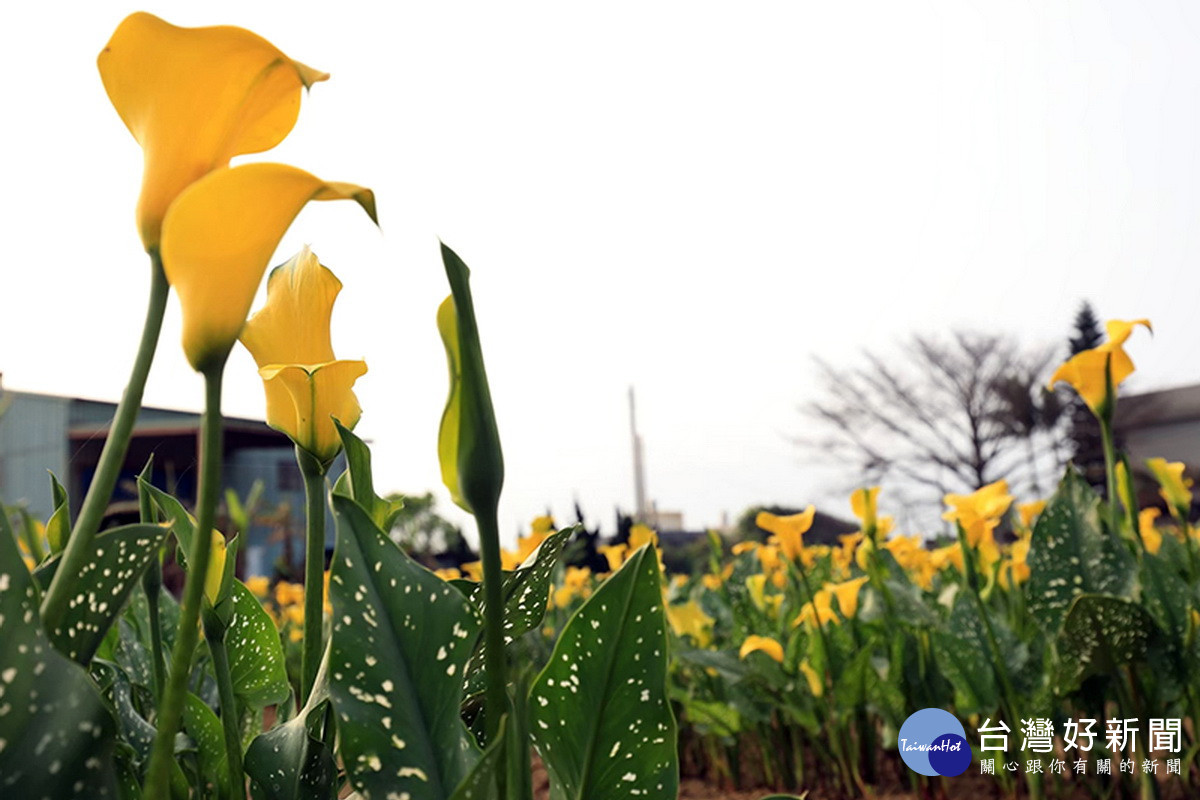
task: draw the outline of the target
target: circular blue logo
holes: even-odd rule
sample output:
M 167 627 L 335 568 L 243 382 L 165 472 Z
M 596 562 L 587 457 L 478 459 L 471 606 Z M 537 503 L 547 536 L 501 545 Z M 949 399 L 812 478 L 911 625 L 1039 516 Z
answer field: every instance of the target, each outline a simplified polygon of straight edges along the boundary
M 901 727 L 898 736 L 898 749 L 905 764 L 914 771 L 927 776 L 943 776 L 950 777 L 960 775 L 969 767 L 972 757 L 971 749 L 965 738 L 965 730 L 956 717 L 943 709 L 927 708 L 918 711 L 908 717 Z

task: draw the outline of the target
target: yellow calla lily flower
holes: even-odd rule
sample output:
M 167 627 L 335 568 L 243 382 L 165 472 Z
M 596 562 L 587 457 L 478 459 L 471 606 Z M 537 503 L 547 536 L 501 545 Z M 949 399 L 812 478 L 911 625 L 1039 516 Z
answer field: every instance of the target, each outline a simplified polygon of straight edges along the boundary
M 266 305 L 245 324 L 240 338 L 258 364 L 267 397 L 267 424 L 281 431 L 323 463 L 332 459 L 341 450 L 341 442 L 333 422 L 335 418 L 347 428 L 354 428 L 362 413 L 351 386 L 367 370 L 364 361 L 335 361 L 331 343 L 330 322 L 333 304 L 342 284 L 306 246 L 296 256 L 270 273 Z
M 809 663 L 807 660 L 800 661 L 799 668 L 805 677 L 810 690 L 813 695 L 818 698 L 822 697 L 824 692 L 824 683 L 823 679 Z
M 781 664 L 785 658 L 782 646 L 778 641 L 772 638 L 755 635 L 750 635 L 744 641 L 739 652 L 739 658 L 744 659 L 752 652 L 761 652 Z
M 1112 399 L 1109 395 L 1109 383 L 1106 377 L 1106 369 L 1114 390 L 1134 372 L 1134 364 L 1122 347 L 1138 324 L 1153 332 L 1148 319 L 1131 320 L 1110 320 L 1105 324 L 1109 340 L 1095 348 L 1077 353 L 1060 366 L 1051 377 L 1048 386 L 1051 391 L 1058 382 L 1065 381 L 1073 386 L 1094 413 L 1100 416 L 1107 410 L 1111 411 Z
M 373 192 L 347 183 L 327 183 L 302 170 L 284 164 L 258 163 L 217 170 L 190 185 L 172 204 L 163 223 L 162 252 L 166 276 L 180 298 L 183 314 L 183 346 L 190 364 L 201 373 L 221 365 L 240 334 L 267 263 L 292 220 L 310 200 L 354 199 L 376 221 Z
M 1160 485 L 1160 494 L 1167 503 L 1173 515 L 1180 518 L 1181 522 L 1186 520 L 1192 504 L 1192 480 L 1184 476 L 1185 464 L 1181 462 L 1168 462 L 1163 458 L 1150 458 L 1145 463 Z
M 1156 525 L 1156 521 L 1161 513 L 1159 509 L 1151 507 L 1140 511 L 1138 515 L 1139 533 L 1141 539 L 1146 550 L 1153 555 L 1157 554 L 1161 548 L 1163 541 L 1163 535 Z
M 215 605 L 218 601 L 225 568 L 227 547 L 225 537 L 219 532 L 214 529 L 211 533 L 212 539 L 209 562 L 206 571 L 204 585 L 204 592 L 210 604 Z
M 711 627 L 714 620 L 703 611 L 695 600 L 683 604 L 673 605 L 667 605 L 665 610 L 668 621 L 677 636 L 690 636 L 700 648 L 707 648 L 711 642 Z
M 845 618 L 852 618 L 856 616 L 858 605 L 858 596 L 862 586 L 870 580 L 865 576 L 834 584 L 827 584 L 827 588 L 837 600 L 839 609 Z
M 233 156 L 265 151 L 279 144 L 294 127 L 299 111 L 301 90 L 329 77 L 287 57 L 279 49 L 250 31 L 230 26 L 191 28 L 177 27 L 153 15 L 139 11 L 123 20 L 98 58 L 98 66 L 107 94 L 125 125 L 144 150 L 144 172 L 136 219 L 144 245 L 150 250 L 159 244 L 162 222 L 172 201 L 189 185 L 212 170 L 227 166 Z
M 802 537 L 812 526 L 815 514 L 815 507 L 811 505 L 804 511 L 795 515 L 780 516 L 764 511 L 759 512 L 756 518 L 756 524 L 761 528 L 776 536 L 778 545 L 787 559 L 794 561 L 800 557 L 803 548 Z

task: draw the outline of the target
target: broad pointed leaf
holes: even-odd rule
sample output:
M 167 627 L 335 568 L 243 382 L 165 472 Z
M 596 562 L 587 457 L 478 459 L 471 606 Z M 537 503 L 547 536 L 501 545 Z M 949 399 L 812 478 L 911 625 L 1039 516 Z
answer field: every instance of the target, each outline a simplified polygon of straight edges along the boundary
M 231 598 L 233 610 L 225 635 L 225 643 L 229 656 L 231 677 L 234 691 L 238 698 L 250 706 L 259 708 L 281 702 L 287 698 L 290 690 L 287 678 L 285 657 L 277 629 L 259 602 L 241 581 L 233 580 Z
M 35 586 L 11 537 L 0 537 L 0 666 L 0 795 L 16 798 L 116 798 L 117 784 L 113 761 L 115 723 L 103 699 L 85 669 L 57 652 L 43 631 L 38 616 Z
M 1146 660 L 1151 648 L 1162 643 L 1162 631 L 1143 607 L 1123 598 L 1090 594 L 1077 597 L 1068 613 L 1059 636 L 1057 676 L 1060 690 L 1069 692 L 1078 687 L 1081 681 L 1092 675 L 1114 675 L 1120 666 Z
M 534 742 L 548 769 L 553 797 L 574 800 L 604 800 L 635 797 L 675 798 L 678 786 L 676 727 L 666 690 L 667 648 L 666 625 L 662 604 L 661 578 L 654 549 L 647 546 L 637 552 L 589 598 L 568 622 L 547 665 L 532 687 L 530 704 Z
M 333 755 L 323 742 L 312 734 L 313 729 L 325 715 L 330 700 L 328 688 L 328 649 L 308 700 L 303 708 L 290 720 L 255 738 L 246 751 L 245 769 L 265 800 L 335 800 L 338 788 L 338 770 Z
M 999 701 L 999 694 L 990 647 L 985 628 L 974 602 L 967 592 L 958 592 L 952 611 L 943 629 L 933 631 L 933 648 L 942 672 L 954 689 L 956 710 L 963 715 L 993 711 Z
M 479 755 L 460 717 L 463 671 L 480 626 L 475 610 L 457 590 L 415 563 L 381 532 L 357 502 L 335 494 L 333 502 L 337 524 L 337 543 L 329 588 L 334 609 L 330 664 L 330 693 L 339 722 L 340 754 L 355 787 L 366 796 L 385 798 L 388 793 L 440 800 L 451 795 Z
M 103 640 L 152 558 L 156 557 L 167 530 L 157 525 L 134 524 L 107 530 L 93 539 L 91 558 L 81 569 L 72 584 L 74 595 L 68 602 L 66 611 L 59 626 L 49 633 L 56 647 L 78 663 L 87 664 Z M 61 561 L 57 556 L 39 566 L 34 574 L 41 586 L 48 586 Z
M 1134 571 L 1131 554 L 1114 536 L 1106 534 L 1101 527 L 1098 496 L 1074 469 L 1069 467 L 1056 492 L 1035 524 L 1027 560 L 1031 573 L 1028 585 L 1028 612 L 1048 633 L 1058 632 L 1070 605 L 1076 596 L 1085 593 L 1127 595 L 1131 588 Z
M 518 569 L 503 573 L 502 593 L 504 600 L 504 637 L 507 646 L 527 632 L 540 625 L 545 616 L 552 575 L 565 545 L 580 526 L 571 526 L 548 536 Z M 475 694 L 484 690 L 485 644 L 481 636 L 467 668 L 467 694 Z M 482 582 L 466 582 L 470 589 L 468 597 L 483 617 L 487 613 Z
M 333 420 L 343 444 L 347 467 L 346 471 L 339 480 L 340 485 L 345 478 L 345 487 L 349 494 L 363 509 L 367 510 L 374 523 L 385 533 L 390 530 L 396 517 L 403 508 L 403 503 L 391 503 L 378 496 L 374 490 L 370 450 L 362 440 L 338 421 Z
M 186 732 L 195 743 L 201 775 L 206 783 L 212 787 L 221 787 L 221 795 L 227 794 L 228 774 L 228 755 L 225 748 L 223 728 L 219 719 L 212 709 L 197 696 L 189 692 L 184 698 L 183 721 Z

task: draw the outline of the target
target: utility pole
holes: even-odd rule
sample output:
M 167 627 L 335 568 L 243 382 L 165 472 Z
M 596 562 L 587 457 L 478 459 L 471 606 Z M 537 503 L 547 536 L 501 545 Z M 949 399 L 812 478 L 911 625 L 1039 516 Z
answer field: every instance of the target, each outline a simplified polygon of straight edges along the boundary
M 645 522 L 647 518 L 646 498 L 642 446 L 642 440 L 637 429 L 634 389 L 631 385 L 628 393 L 633 455 L 633 460 L 635 491 L 635 522 Z

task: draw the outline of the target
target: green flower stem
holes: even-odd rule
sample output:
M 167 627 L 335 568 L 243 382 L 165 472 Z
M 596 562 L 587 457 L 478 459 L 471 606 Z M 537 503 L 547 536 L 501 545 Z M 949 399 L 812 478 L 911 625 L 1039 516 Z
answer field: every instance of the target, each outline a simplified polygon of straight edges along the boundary
M 206 403 L 201 432 L 200 477 L 197 505 L 197 519 L 187 563 L 187 573 L 177 633 L 171 659 L 168 680 L 159 709 L 156 735 L 146 778 L 144 798 L 167 798 L 170 769 L 174 756 L 174 738 L 180 724 L 193 653 L 198 639 L 199 612 L 210 555 L 216 508 L 220 493 L 222 452 L 221 389 L 224 360 L 205 373 Z
M 306 535 L 303 632 L 300 703 L 302 707 L 312 690 L 322 657 L 324 569 L 325 555 L 325 467 L 311 453 L 296 445 L 296 458 L 304 480 L 306 500 Z
M 95 473 L 82 504 L 80 512 L 62 555 L 60 565 L 43 599 L 40 611 L 44 627 L 52 631 L 61 623 L 69 598 L 73 595 L 76 576 L 92 557 L 92 543 L 108 506 L 126 455 L 129 442 L 141 405 L 144 388 L 157 346 L 169 288 L 158 252 L 152 250 L 151 290 L 142 336 L 127 386 L 118 406 Z
M 504 639 L 504 605 L 502 593 L 502 573 L 497 512 L 496 508 L 489 507 L 475 511 L 480 537 L 481 558 L 483 567 L 485 668 L 486 675 L 485 714 L 486 729 L 489 741 L 495 736 L 499 728 L 500 719 L 507 706 L 507 663 Z
M 210 634 L 206 629 L 206 637 L 212 657 L 220 701 L 220 717 L 223 727 L 228 766 L 228 771 L 233 800 L 246 800 L 246 791 L 238 716 L 223 628 Z
M 154 678 L 154 689 L 156 702 L 161 702 L 162 693 L 166 683 L 166 676 L 161 629 L 160 606 L 159 602 L 162 584 L 162 564 L 157 552 L 142 576 L 141 585 L 146 595 L 152 648 L 151 659 Z M 141 523 L 154 524 L 158 521 L 153 501 L 148 492 L 139 490 L 139 515 Z
M 1106 488 L 1110 517 L 1109 521 L 1112 534 L 1118 538 L 1122 538 L 1120 522 L 1121 519 L 1119 493 L 1117 488 L 1115 447 L 1111 421 L 1105 417 L 1099 417 L 1106 472 Z

